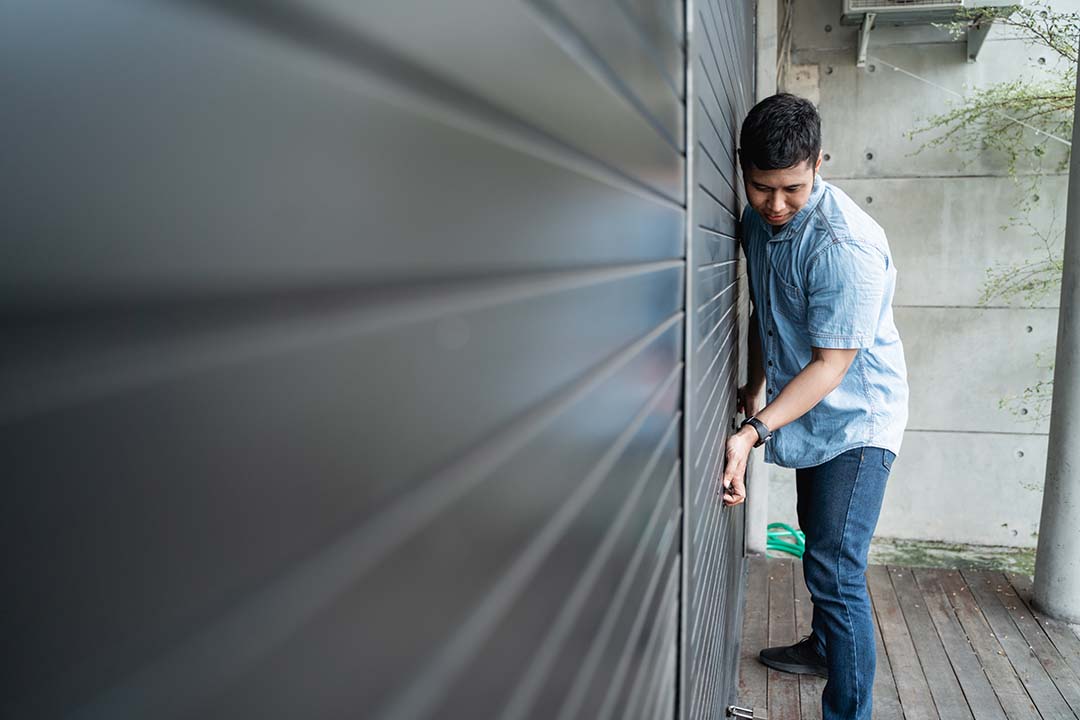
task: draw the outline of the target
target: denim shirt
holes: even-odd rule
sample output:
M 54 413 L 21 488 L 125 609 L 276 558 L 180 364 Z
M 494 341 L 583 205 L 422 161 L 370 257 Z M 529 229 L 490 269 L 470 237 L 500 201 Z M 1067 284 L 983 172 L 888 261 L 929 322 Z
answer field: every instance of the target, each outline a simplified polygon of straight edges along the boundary
M 905 357 L 892 310 L 897 274 L 883 229 L 841 190 L 816 176 L 809 200 L 777 235 L 757 212 L 747 205 L 742 216 L 742 245 L 748 262 L 748 280 L 762 347 L 766 378 L 766 405 L 811 361 L 813 347 L 859 349 L 840 385 L 800 418 L 776 430 L 765 446 L 765 461 L 793 469 L 822 464 L 847 450 L 861 446 L 883 447 L 898 455 L 908 417 L 908 390 Z

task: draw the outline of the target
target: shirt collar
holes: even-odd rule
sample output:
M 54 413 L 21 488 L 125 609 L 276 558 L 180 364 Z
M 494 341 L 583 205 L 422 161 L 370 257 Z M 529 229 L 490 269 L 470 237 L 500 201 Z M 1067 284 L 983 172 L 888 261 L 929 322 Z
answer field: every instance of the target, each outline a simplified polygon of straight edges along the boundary
M 797 236 L 823 196 L 825 188 L 825 184 L 819 173 L 815 172 L 812 190 L 808 200 L 786 225 L 782 231 L 774 235 L 766 222 L 766 228 L 770 234 L 769 242 L 783 242 L 788 241 Z

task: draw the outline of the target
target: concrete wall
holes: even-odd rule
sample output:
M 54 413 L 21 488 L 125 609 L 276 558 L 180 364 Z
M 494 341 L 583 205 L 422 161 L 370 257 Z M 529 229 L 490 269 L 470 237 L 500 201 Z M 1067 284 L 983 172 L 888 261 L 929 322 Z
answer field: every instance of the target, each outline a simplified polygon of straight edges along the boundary
M 965 154 L 932 150 L 916 153 L 922 141 L 905 137 L 923 118 L 947 109 L 955 98 L 930 83 L 958 91 L 1037 73 L 1032 58 L 1046 57 L 1044 69 L 1053 67 L 1054 58 L 1012 31 L 994 27 L 976 63 L 965 62 L 965 45 L 937 27 L 876 27 L 871 35 L 867 68 L 855 67 L 858 28 L 840 25 L 840 0 L 799 0 L 796 10 L 790 90 L 817 101 L 823 120 L 824 177 L 845 190 L 881 223 L 887 232 L 899 273 L 895 310 L 908 361 L 911 392 L 910 421 L 885 500 L 877 535 L 884 537 L 1032 547 L 1036 544 L 1049 423 L 999 409 L 999 400 L 1051 375 L 1035 366 L 1035 353 L 1053 347 L 1057 323 L 1057 293 L 1033 307 L 995 300 L 982 307 L 978 302 L 988 266 L 1032 257 L 1038 239 L 1018 229 L 1000 229 L 1016 211 L 1022 189 L 1008 176 L 1004 159 L 995 153 Z M 794 471 L 770 467 L 770 520 L 795 521 Z M 1066 175 L 1044 178 L 1035 217 L 1040 224 L 1050 222 L 1054 204 L 1063 224 Z M 928 84 L 889 67 L 895 65 L 928 80 Z M 1054 148 L 1048 168 L 1064 149 Z

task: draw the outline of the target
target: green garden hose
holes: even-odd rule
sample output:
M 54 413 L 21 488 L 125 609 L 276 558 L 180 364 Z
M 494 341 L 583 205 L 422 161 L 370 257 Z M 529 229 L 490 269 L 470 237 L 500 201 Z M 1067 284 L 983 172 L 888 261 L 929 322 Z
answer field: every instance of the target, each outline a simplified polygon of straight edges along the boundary
M 805 536 L 803 532 L 795 529 L 785 523 L 775 522 L 767 525 L 767 550 L 776 550 L 801 558 L 805 547 Z M 793 538 L 792 542 L 780 538 Z M 774 557 L 776 555 L 770 555 L 767 551 L 767 556 Z

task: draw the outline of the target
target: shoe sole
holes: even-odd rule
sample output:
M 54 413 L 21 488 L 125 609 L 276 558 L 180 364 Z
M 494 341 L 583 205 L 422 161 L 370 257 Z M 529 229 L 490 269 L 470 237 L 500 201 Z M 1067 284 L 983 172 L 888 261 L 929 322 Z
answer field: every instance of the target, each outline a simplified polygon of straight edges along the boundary
M 798 664 L 792 664 L 768 660 L 760 656 L 759 661 L 766 666 L 779 671 L 794 674 L 801 674 L 814 675 L 822 678 L 827 679 L 828 675 L 827 670 L 823 670 L 813 666 Z

